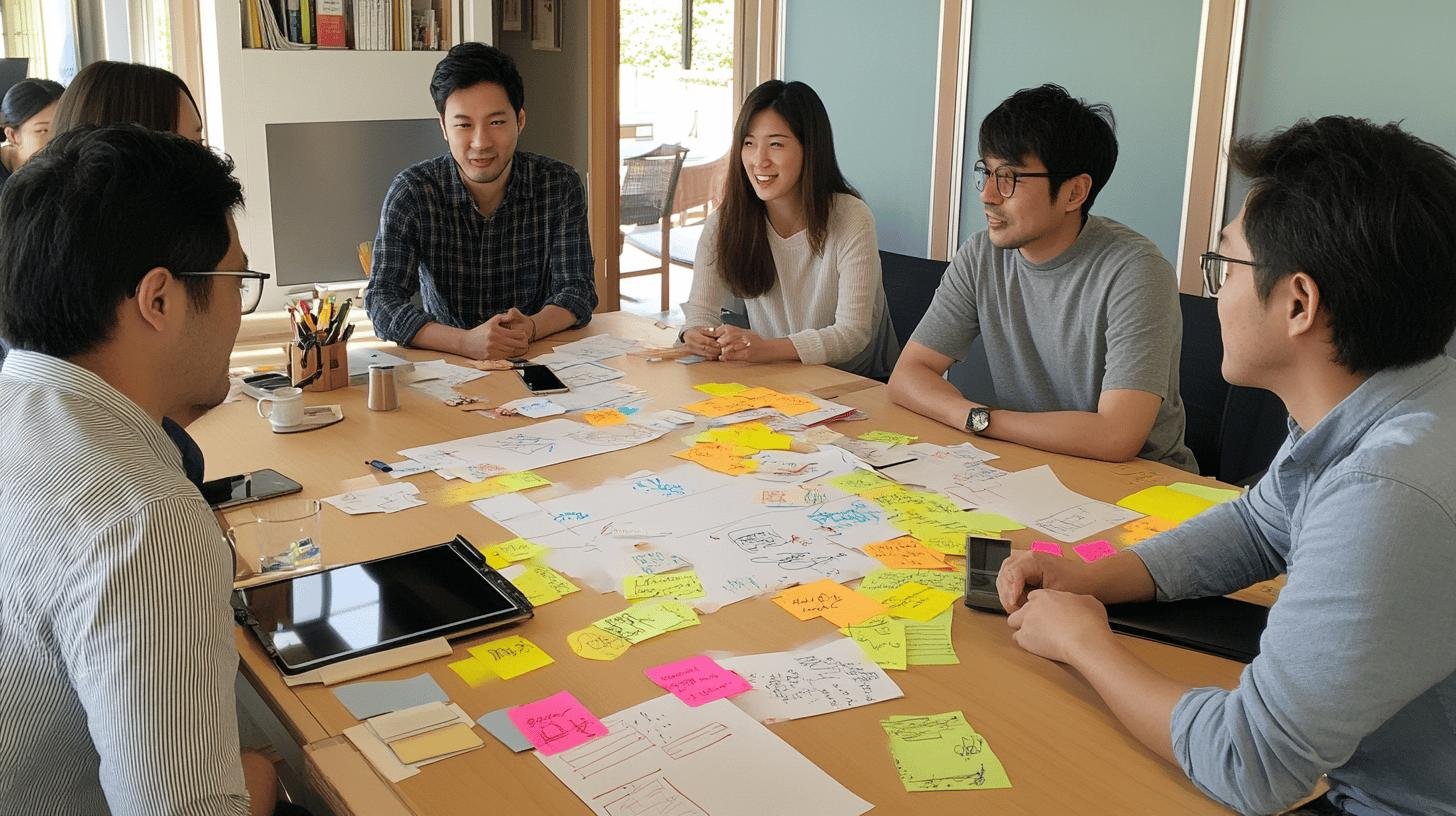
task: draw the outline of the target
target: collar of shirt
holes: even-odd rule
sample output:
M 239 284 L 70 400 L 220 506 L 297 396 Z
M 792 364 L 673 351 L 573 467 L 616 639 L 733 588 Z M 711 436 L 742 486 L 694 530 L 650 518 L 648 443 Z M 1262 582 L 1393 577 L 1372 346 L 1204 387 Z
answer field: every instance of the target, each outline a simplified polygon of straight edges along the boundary
M 12 350 L 6 358 L 0 379 L 11 380 L 68 393 L 72 397 L 92 403 L 115 415 L 142 438 L 161 462 L 178 473 L 185 475 L 179 450 L 158 424 L 133 401 L 91 370 L 59 358 L 23 350 Z
M 1450 368 L 1452 360 L 1444 355 L 1439 355 L 1431 360 L 1408 367 L 1385 369 L 1371 376 L 1308 431 L 1302 431 L 1292 418 L 1288 419 L 1292 442 L 1288 456 L 1290 461 L 1304 468 L 1314 467 L 1342 456 L 1397 404 Z
M 533 198 L 534 189 L 532 183 L 534 167 L 529 154 L 518 150 L 512 158 L 506 190 L 500 204 L 490 218 L 494 218 L 517 202 Z M 461 175 L 461 171 L 453 156 L 447 154 L 448 166 L 446 188 L 451 201 L 458 207 L 475 211 L 475 203 L 465 182 Z

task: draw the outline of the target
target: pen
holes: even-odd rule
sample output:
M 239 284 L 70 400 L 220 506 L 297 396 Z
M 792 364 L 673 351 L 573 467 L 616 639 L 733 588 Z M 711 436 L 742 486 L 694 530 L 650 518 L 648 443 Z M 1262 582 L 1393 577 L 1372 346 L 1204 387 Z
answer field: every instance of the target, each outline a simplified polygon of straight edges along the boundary
M 377 470 L 384 472 L 391 472 L 393 467 L 379 459 L 374 459 L 366 462 L 366 464 Z

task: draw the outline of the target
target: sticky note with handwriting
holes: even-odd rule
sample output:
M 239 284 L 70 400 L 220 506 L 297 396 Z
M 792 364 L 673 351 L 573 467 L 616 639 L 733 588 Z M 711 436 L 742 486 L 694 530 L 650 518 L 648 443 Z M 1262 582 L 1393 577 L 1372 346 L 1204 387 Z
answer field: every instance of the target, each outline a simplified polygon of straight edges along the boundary
M 751 685 L 736 673 L 724 668 L 708 657 L 701 655 L 644 670 L 647 676 L 654 683 L 671 692 L 689 706 L 696 707 L 714 700 L 733 696 L 751 690 Z
M 508 713 L 510 719 L 527 739 L 543 754 L 553 755 L 607 734 L 608 730 L 572 693 L 563 690 L 554 695 L 522 706 L 511 708 Z

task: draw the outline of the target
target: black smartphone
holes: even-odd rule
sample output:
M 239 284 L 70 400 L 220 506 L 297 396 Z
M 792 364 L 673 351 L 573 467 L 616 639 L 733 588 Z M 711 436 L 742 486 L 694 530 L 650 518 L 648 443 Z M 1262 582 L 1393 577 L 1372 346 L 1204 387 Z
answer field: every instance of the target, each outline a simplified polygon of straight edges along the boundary
M 202 483 L 202 495 L 213 509 L 222 509 L 300 492 L 302 488 L 301 484 L 271 469 L 264 469 L 249 473 L 212 480 Z
M 551 369 L 545 365 L 529 364 L 516 369 L 528 390 L 535 394 L 563 393 L 570 390 Z
M 261 398 L 278 388 L 292 386 L 292 380 L 288 375 L 280 372 L 266 372 L 247 376 L 242 379 L 243 385 L 242 391 L 255 399 Z
M 967 536 L 966 589 L 964 602 L 968 607 L 985 611 L 1007 614 L 1000 602 L 996 586 L 996 578 L 1002 563 L 1010 555 L 1010 540 Z

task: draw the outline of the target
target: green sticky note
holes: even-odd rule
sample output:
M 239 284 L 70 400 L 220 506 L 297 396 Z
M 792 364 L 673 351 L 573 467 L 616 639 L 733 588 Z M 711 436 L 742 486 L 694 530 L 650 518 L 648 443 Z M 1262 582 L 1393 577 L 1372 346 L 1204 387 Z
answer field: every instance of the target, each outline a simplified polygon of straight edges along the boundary
M 893 616 L 923 622 L 929 621 L 950 608 L 960 593 L 927 586 L 911 581 L 877 598 Z
M 896 483 L 886 479 L 876 473 L 857 469 L 853 472 L 826 480 L 828 483 L 847 493 L 857 494 L 876 489 L 895 485 Z
M 883 668 L 889 669 L 904 670 L 907 664 L 907 646 L 906 627 L 904 622 L 881 614 L 860 623 L 841 628 L 840 632 L 856 641 L 868 658 Z
M 654 604 L 640 604 L 595 622 L 594 626 L 634 644 L 638 643 L 666 632 L 697 625 L 699 621 L 695 612 L 684 604 L 672 601 L 665 601 Z
M 866 441 L 882 442 L 894 445 L 908 444 L 917 440 L 917 436 L 908 435 L 887 431 L 879 430 L 865 433 L 860 435 L 858 439 Z
M 937 570 L 901 569 L 877 569 L 865 576 L 858 588 L 862 592 L 873 595 L 894 590 L 907 583 L 913 582 L 947 591 L 959 593 L 963 592 L 966 578 L 963 570 L 941 571 Z
M 1009 788 L 1011 783 L 1005 769 L 988 744 L 966 721 L 959 711 L 925 716 L 898 716 L 882 720 L 881 724 L 889 738 L 891 755 L 906 791 L 965 790 Z
M 1232 501 L 1240 497 L 1244 492 L 1237 489 L 1220 488 L 1184 482 L 1178 482 L 1167 486 L 1172 490 L 1200 498 L 1216 504 Z
M 552 484 L 550 481 L 530 471 L 522 471 L 500 475 L 487 480 L 508 492 L 514 492 Z
M 483 548 L 482 552 L 487 558 L 487 562 L 492 566 L 498 568 L 494 562 L 503 559 L 509 563 L 527 560 L 548 552 L 546 548 L 534 543 L 518 537 L 498 544 Z
M 630 575 L 624 579 L 624 596 L 628 599 L 662 597 L 695 598 L 703 597 L 706 593 L 695 571 L 690 571 L 662 574 L 652 574 Z
M 1116 504 L 1142 514 L 1182 522 L 1215 505 L 1213 501 L 1185 492 L 1174 490 L 1167 486 L 1158 485 L 1144 489 L 1125 497 Z
M 924 622 L 909 620 L 902 621 L 905 634 L 906 661 L 908 665 L 953 665 L 961 663 L 955 651 L 952 638 L 952 624 L 955 607 L 951 606 L 930 620 Z

